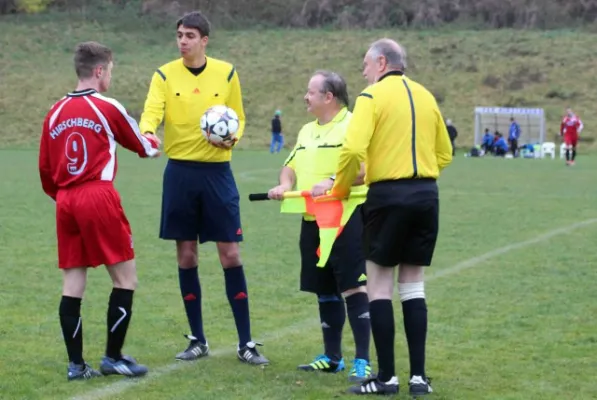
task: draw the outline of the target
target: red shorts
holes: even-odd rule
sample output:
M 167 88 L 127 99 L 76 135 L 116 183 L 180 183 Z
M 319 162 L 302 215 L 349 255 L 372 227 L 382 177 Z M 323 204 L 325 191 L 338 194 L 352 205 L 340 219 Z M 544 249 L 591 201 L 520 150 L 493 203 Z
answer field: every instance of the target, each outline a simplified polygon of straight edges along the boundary
M 578 141 L 578 134 L 576 133 L 572 133 L 574 134 L 564 134 L 564 143 L 569 146 L 576 146 Z
M 121 204 L 120 196 L 111 182 L 93 181 L 73 188 L 63 189 L 58 192 L 56 206 L 56 214 L 59 268 L 64 269 L 79 267 L 96 267 L 100 265 L 110 265 L 134 259 L 133 243 L 131 229 Z

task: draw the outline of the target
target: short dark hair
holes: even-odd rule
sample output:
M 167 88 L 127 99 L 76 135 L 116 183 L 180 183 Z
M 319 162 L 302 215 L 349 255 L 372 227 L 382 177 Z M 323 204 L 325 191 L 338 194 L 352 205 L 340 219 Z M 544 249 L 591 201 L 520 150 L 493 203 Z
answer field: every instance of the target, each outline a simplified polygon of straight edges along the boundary
M 337 73 L 331 71 L 325 70 L 319 70 L 315 72 L 313 76 L 322 76 L 324 79 L 322 85 L 321 91 L 324 93 L 330 92 L 339 102 L 347 107 L 349 106 L 349 97 L 346 82 L 342 76 Z
M 78 77 L 84 79 L 92 77 L 94 68 L 100 65 L 106 66 L 113 60 L 111 49 L 97 42 L 89 41 L 87 42 L 83 42 L 78 44 L 75 49 L 74 60 L 75 70 Z
M 198 30 L 201 37 L 209 36 L 211 27 L 208 19 L 199 11 L 194 11 L 184 14 L 177 22 L 177 30 L 181 25 L 184 27 Z

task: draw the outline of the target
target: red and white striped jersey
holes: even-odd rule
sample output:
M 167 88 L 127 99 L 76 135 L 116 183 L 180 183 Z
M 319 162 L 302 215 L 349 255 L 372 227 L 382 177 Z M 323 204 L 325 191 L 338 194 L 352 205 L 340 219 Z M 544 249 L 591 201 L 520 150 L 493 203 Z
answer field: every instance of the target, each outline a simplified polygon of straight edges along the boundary
M 573 117 L 567 116 L 564 117 L 561 123 L 561 135 L 575 135 L 580 133 L 584 127 L 582 122 L 580 118 L 576 115 L 572 116 Z
M 42 186 L 45 193 L 55 200 L 59 189 L 78 185 L 91 181 L 113 181 L 117 172 L 116 143 L 137 154 L 141 157 L 154 157 L 158 155 L 158 143 L 141 134 L 137 122 L 129 116 L 125 109 L 118 101 L 101 95 L 92 89 L 70 93 L 53 105 L 44 121 L 40 143 L 39 170 Z

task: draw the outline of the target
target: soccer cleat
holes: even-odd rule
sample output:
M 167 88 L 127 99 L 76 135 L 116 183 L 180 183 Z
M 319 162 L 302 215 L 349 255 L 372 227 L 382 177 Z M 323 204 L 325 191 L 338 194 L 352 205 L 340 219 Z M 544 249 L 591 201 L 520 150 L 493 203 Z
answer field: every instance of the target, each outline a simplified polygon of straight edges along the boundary
M 344 360 L 342 358 L 338 361 L 331 360 L 328 356 L 324 355 L 318 355 L 314 360 L 314 361 L 308 364 L 300 365 L 298 367 L 299 370 L 308 371 L 319 371 L 327 373 L 336 373 L 344 370 L 345 368 Z
M 348 378 L 350 382 L 362 382 L 372 377 L 372 372 L 370 364 L 367 360 L 363 359 L 355 359 L 353 362 L 353 366 L 349 373 L 349 378 Z
M 207 343 L 204 344 L 200 342 L 194 337 L 190 335 L 185 335 L 186 338 L 190 340 L 189 346 L 182 352 L 178 353 L 175 357 L 177 360 L 188 361 L 192 361 L 205 356 L 209 355 L 209 347 Z
M 143 365 L 139 365 L 135 359 L 129 356 L 122 356 L 122 359 L 117 360 L 107 357 L 103 357 L 100 366 L 100 372 L 104 375 L 122 375 L 132 377 L 139 377 L 144 375 L 148 372 L 148 368 Z
M 83 380 L 90 379 L 96 377 L 103 376 L 99 371 L 95 370 L 90 366 L 86 363 L 82 364 L 75 364 L 71 362 L 68 364 L 67 377 L 68 381 L 77 380 Z
M 409 389 L 410 395 L 417 396 L 425 395 L 433 392 L 433 391 L 430 385 L 430 379 L 426 377 L 416 376 L 412 376 L 409 382 Z
M 256 350 L 256 345 L 263 346 L 263 344 L 251 341 L 243 347 L 237 349 L 237 355 L 240 361 L 253 365 L 265 365 L 269 364 L 269 360 L 263 356 Z
M 376 378 L 371 378 L 366 380 L 359 385 L 349 388 L 349 393 L 357 395 L 394 395 L 399 393 L 399 385 L 398 378 L 395 376 L 385 383 L 380 381 Z

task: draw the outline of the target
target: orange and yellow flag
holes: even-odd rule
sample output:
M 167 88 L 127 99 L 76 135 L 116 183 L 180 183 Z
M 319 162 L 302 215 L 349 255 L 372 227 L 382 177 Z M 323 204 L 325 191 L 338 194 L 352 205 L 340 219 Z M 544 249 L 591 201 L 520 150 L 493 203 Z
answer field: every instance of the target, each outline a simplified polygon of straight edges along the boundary
M 366 192 L 354 192 L 346 199 L 341 200 L 337 199 L 327 199 L 324 201 L 315 201 L 309 191 L 298 191 L 294 192 L 286 192 L 281 205 L 281 213 L 306 213 L 314 216 L 319 228 L 320 244 L 317 254 L 319 258 L 318 267 L 324 267 L 328 260 L 335 240 L 340 234 L 357 206 L 365 201 Z

